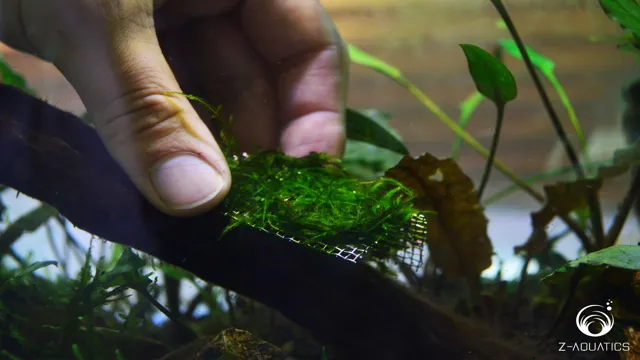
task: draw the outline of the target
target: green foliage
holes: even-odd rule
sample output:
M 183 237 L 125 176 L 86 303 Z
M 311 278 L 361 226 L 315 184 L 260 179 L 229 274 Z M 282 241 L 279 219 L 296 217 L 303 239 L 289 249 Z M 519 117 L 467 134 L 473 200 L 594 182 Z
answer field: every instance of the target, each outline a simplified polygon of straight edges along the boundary
M 41 204 L 40 206 L 26 214 L 10 225 L 4 232 L 0 233 L 0 254 L 5 254 L 13 243 L 25 233 L 31 232 L 35 231 L 43 225 L 50 219 L 58 213 L 56 209 L 46 204 Z
M 30 89 L 22 75 L 16 72 L 8 65 L 4 59 L 0 57 L 0 79 L 1 83 L 15 87 L 31 95 L 35 94 L 32 89 Z
M 600 0 L 600 4 L 605 13 L 612 19 L 620 24 L 625 29 L 630 31 L 640 37 L 640 5 L 637 0 Z
M 478 91 L 487 98 L 494 102 L 500 108 L 510 101 L 514 100 L 517 96 L 517 88 L 515 80 L 513 76 L 506 66 L 499 61 L 495 56 L 477 46 L 469 44 L 461 44 L 460 47 L 462 48 L 467 59 L 469 70 Z
M 460 115 L 458 123 L 460 127 L 464 129 L 470 120 L 472 115 L 477 108 L 482 102 L 485 98 L 482 94 L 477 91 L 475 91 L 460 103 Z M 452 151 L 452 158 L 456 160 L 459 156 L 460 149 L 462 142 L 462 138 L 457 134 L 453 142 Z
M 127 347 L 127 353 L 132 354 L 132 341 L 140 346 L 152 341 L 140 339 L 136 332 L 145 327 L 145 317 L 139 317 L 135 311 L 144 309 L 151 290 L 152 281 L 141 270 L 147 263 L 127 247 L 113 268 L 103 268 L 98 265 L 92 270 L 91 250 L 86 253 L 85 262 L 75 280 L 60 278 L 54 282 L 35 276 L 32 272 L 44 267 L 57 264 L 56 261 L 37 262 L 14 270 L 8 270 L 0 266 L 0 289 L 6 296 L 0 297 L 0 317 L 7 326 L 0 324 L 0 342 L 5 343 L 14 341 L 10 355 L 15 356 L 29 354 L 27 358 L 78 358 L 101 360 L 113 359 L 114 350 L 120 354 L 119 359 L 124 357 L 123 352 L 116 350 L 118 346 Z M 127 289 L 133 289 L 143 295 L 141 300 L 131 308 L 130 314 L 124 316 L 124 322 L 117 318 L 117 312 L 105 310 L 107 306 L 117 309 L 130 298 Z M 130 335 L 131 341 L 125 341 L 124 334 Z M 155 348 L 167 348 L 154 343 Z M 37 319 L 30 319 L 34 316 L 41 316 Z M 112 329 L 104 328 L 105 324 Z
M 412 240 L 407 231 L 409 221 L 418 213 L 413 207 L 414 194 L 400 182 L 387 178 L 381 178 L 373 181 L 363 182 L 347 173 L 342 167 L 339 160 L 324 154 L 314 153 L 302 158 L 294 158 L 275 152 L 260 152 L 231 163 L 231 173 L 234 180 L 234 185 L 225 200 L 228 215 L 233 219 L 228 229 L 241 225 L 246 225 L 279 235 L 310 247 L 354 261 L 365 253 L 376 260 L 384 260 L 397 251 L 406 249 Z
M 370 143 L 347 138 L 345 152 L 342 161 L 342 165 L 347 172 L 363 180 L 373 180 L 384 175 L 385 171 L 391 168 L 397 164 L 403 156 L 402 154 Z M 382 128 L 392 137 L 398 142 L 402 142 L 400 135 L 391 127 L 388 121 L 392 115 L 372 109 L 365 109 L 358 112 L 362 114 Z M 347 124 L 350 119 L 347 118 Z
M 403 142 L 396 137 L 386 128 L 382 126 L 370 117 L 356 110 L 351 109 L 347 109 L 346 114 L 346 134 L 348 139 L 368 143 L 381 148 L 390 150 L 402 155 L 408 155 L 409 152 Z
M 478 198 L 480 199 L 487 184 L 497 151 L 503 118 L 505 105 L 517 97 L 517 88 L 515 80 L 508 68 L 497 58 L 488 52 L 474 45 L 468 44 L 460 44 L 463 50 L 467 59 L 469 71 L 474 81 L 478 92 L 493 102 L 497 109 L 497 119 L 490 153 L 478 191 Z
M 640 246 L 634 245 L 617 245 L 594 252 L 569 262 L 565 265 L 543 279 L 544 284 L 553 285 L 565 286 L 571 282 L 574 275 L 578 274 L 582 277 L 592 274 L 601 273 L 604 269 L 613 268 L 637 271 L 640 271 Z
M 564 107 L 567 112 L 572 126 L 577 135 L 580 146 L 586 157 L 586 141 L 581 128 L 580 123 L 570 100 L 560 81 L 557 78 L 555 74 L 555 63 L 550 59 L 532 49 L 528 46 L 525 46 L 526 51 L 532 63 L 545 77 L 550 83 L 558 95 Z M 498 42 L 501 48 L 508 54 L 516 59 L 523 60 L 523 56 L 515 41 L 510 39 L 503 39 Z
M 348 48 L 350 60 L 355 63 L 365 66 L 379 72 L 388 77 L 394 79 L 399 79 L 403 78 L 401 71 L 397 68 L 392 66 L 377 58 L 359 49 L 353 45 L 349 43 Z
M 39 261 L 41 262 L 36 262 L 29 265 L 22 269 L 17 270 L 16 272 L 11 274 L 4 282 L 0 283 L 0 296 L 2 295 L 6 288 L 12 284 L 17 280 L 36 271 L 37 270 L 52 265 L 57 266 L 59 262 L 53 261 Z
M 619 46 L 621 49 L 638 54 L 638 58 L 640 61 L 640 3 L 636 0 L 600 0 L 599 2 L 604 12 L 614 21 L 618 22 L 625 31 L 625 36 Z

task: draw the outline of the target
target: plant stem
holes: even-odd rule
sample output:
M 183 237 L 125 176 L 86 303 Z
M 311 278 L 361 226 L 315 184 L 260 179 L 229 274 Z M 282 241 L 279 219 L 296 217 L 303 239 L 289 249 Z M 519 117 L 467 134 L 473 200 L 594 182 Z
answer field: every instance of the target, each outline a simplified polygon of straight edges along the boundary
M 548 172 L 539 173 L 530 177 L 524 179 L 527 183 L 532 184 L 540 181 L 553 179 L 552 178 L 567 174 L 572 171 L 573 171 L 573 167 L 563 167 L 561 168 L 555 169 Z M 483 206 L 487 207 L 519 190 L 519 187 L 516 185 L 510 185 L 504 189 L 492 195 L 484 201 Z M 589 167 L 597 167 L 607 165 L 610 161 L 598 161 L 596 162 L 591 162 L 586 165 Z
M 493 136 L 489 157 L 486 163 L 484 170 L 483 176 L 478 189 L 477 198 L 480 203 L 483 194 L 488 182 L 495 157 L 500 136 L 504 115 L 504 105 L 497 105 L 497 116 L 496 125 Z
M 562 143 L 576 173 L 579 178 L 584 178 L 584 172 L 580 164 L 575 150 L 570 142 L 564 129 L 537 74 L 534 66 L 529 56 L 525 46 L 516 29 L 515 26 L 501 0 L 490 0 L 504 21 L 522 56 L 526 67 L 531 77 L 540 96 L 544 106 L 551 120 L 555 130 Z
M 489 155 L 489 151 L 483 146 L 472 136 L 462 128 L 445 113 L 429 98 L 418 88 L 407 79 L 402 77 L 400 78 L 393 78 L 399 85 L 405 88 L 429 110 L 457 135 L 484 157 L 488 159 Z M 527 193 L 540 203 L 545 203 L 545 197 L 538 192 L 521 179 L 510 169 L 503 163 L 496 159 L 494 162 L 495 167 L 499 170 L 516 185 Z M 560 217 L 579 239 L 585 249 L 592 249 L 591 241 L 583 229 L 568 215 L 561 215 Z
M 531 254 L 527 254 L 524 260 L 523 267 L 522 267 L 518 284 L 515 296 L 513 313 L 512 326 L 514 327 L 517 325 L 520 311 L 519 310 L 522 300 L 524 294 L 524 290 L 527 274 L 527 270 L 532 258 Z
M 485 158 L 489 158 L 489 151 L 478 142 L 456 122 L 454 121 L 445 113 L 428 97 L 417 87 L 406 78 L 398 71 L 391 71 L 381 70 L 379 66 L 369 64 L 365 62 L 361 64 L 388 77 L 407 90 L 424 106 L 432 113 L 446 126 L 455 133 L 459 137 Z M 495 167 L 499 170 L 517 186 L 527 193 L 540 203 L 544 203 L 545 197 L 538 192 L 521 179 L 501 161 L 494 160 Z M 562 215 L 561 218 L 565 223 L 576 235 L 580 240 L 585 248 L 591 249 L 590 240 L 583 229 L 568 215 Z
M 461 127 L 445 113 L 428 97 L 418 88 L 407 79 L 403 78 L 401 79 L 395 79 L 401 86 L 405 88 L 429 110 L 434 114 L 448 127 L 458 136 L 484 157 L 489 158 L 489 151 L 472 136 Z M 519 187 L 540 202 L 544 202 L 544 196 L 538 192 L 521 179 L 510 169 L 503 163 L 496 159 L 494 161 L 495 167 L 499 170 L 508 178 Z
M 579 141 L 581 150 L 585 161 L 588 162 L 590 161 L 588 152 L 587 151 L 587 145 L 578 119 L 572 104 L 567 94 L 562 85 L 558 80 L 553 73 L 544 73 L 543 73 L 556 91 L 567 112 L 569 119 L 573 126 Z
M 611 226 L 607 233 L 605 247 L 614 245 L 618 238 L 635 201 L 640 197 L 640 172 L 636 168 L 632 184 L 622 202 Z
M 578 178 L 585 179 L 585 174 L 581 166 L 575 150 L 570 142 L 562 125 L 538 76 L 524 44 L 517 31 L 505 7 L 501 0 L 490 0 L 504 21 L 523 58 L 526 67 L 534 83 L 559 138 L 563 145 Z M 602 216 L 599 202 L 596 194 L 589 193 L 587 201 L 589 205 L 593 230 L 596 240 L 596 244 L 604 244 L 604 231 L 602 221 Z

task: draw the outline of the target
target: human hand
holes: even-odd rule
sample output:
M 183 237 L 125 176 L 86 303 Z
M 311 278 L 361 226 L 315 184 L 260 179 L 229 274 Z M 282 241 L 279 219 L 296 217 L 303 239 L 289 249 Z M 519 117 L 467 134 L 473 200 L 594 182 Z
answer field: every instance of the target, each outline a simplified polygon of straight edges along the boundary
M 225 198 L 231 184 L 229 168 L 219 147 L 211 133 L 187 99 L 166 92 L 185 92 L 201 96 L 233 115 L 232 130 L 242 149 L 279 147 L 290 156 L 302 156 L 314 151 L 341 157 L 344 150 L 345 133 L 343 119 L 347 64 L 344 46 L 331 21 L 317 0 L 0 0 L 0 40 L 15 48 L 40 57 L 54 64 L 75 88 L 86 107 L 106 148 L 148 200 L 163 212 L 178 216 L 197 214 L 212 208 Z

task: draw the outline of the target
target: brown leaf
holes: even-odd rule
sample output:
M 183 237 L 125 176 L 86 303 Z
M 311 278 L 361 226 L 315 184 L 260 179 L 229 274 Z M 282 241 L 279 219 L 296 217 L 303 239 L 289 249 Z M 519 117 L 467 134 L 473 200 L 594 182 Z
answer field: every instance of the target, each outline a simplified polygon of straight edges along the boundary
M 385 176 L 396 179 L 414 191 L 417 197 L 416 206 L 419 210 L 434 211 L 435 215 L 427 216 L 427 242 L 430 254 L 435 264 L 446 276 L 474 278 L 490 266 L 493 250 L 491 242 L 487 234 L 488 221 L 484 214 L 483 209 L 477 200 L 477 195 L 473 182 L 452 159 L 438 159 L 429 154 L 425 154 L 416 159 L 406 156 L 393 168 L 387 171 Z
M 540 211 L 531 214 L 533 228 L 543 228 L 551 223 L 554 218 L 559 215 L 567 215 L 571 212 L 587 206 L 587 200 L 590 193 L 596 194 L 602 186 L 602 179 L 586 179 L 584 180 L 578 180 L 571 182 L 560 182 L 554 185 L 548 185 L 544 187 L 546 198 L 546 203 Z
M 532 234 L 525 244 L 514 247 L 514 252 L 517 254 L 525 251 L 529 256 L 534 256 L 542 252 L 547 250 L 548 237 L 546 232 L 546 228 L 556 216 L 568 215 L 569 213 L 587 206 L 587 200 L 590 193 L 597 194 L 602 185 L 602 178 L 590 179 L 578 180 L 570 182 L 562 182 L 552 185 L 548 185 L 544 187 L 546 198 L 546 202 L 543 208 L 536 212 L 531 213 L 531 218 L 533 230 Z M 614 170 L 612 167 L 608 170 Z M 613 175 L 615 171 L 609 175 Z
M 629 351 L 624 351 L 620 352 L 621 356 L 623 360 L 640 360 L 640 332 L 633 328 L 634 327 L 629 326 L 624 329 L 624 333 L 626 337 L 630 347 Z

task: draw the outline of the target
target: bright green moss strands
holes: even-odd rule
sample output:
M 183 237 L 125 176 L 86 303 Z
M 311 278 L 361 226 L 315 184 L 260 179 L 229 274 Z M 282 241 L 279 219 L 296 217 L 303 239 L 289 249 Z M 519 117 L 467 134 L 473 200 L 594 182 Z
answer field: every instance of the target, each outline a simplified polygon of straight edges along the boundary
M 230 121 L 221 121 L 221 144 L 231 171 L 233 185 L 224 202 L 226 213 L 232 221 L 225 231 L 241 225 L 246 225 L 354 262 L 362 258 L 375 261 L 384 268 L 384 261 L 394 258 L 416 269 L 421 267 L 426 238 L 426 216 L 413 207 L 414 193 L 395 179 L 382 178 L 364 183 L 346 172 L 338 159 L 322 154 L 314 153 L 302 158 L 293 158 L 276 151 L 265 151 L 242 157 L 235 156 L 235 141 L 230 135 Z M 205 106 L 211 112 L 213 119 L 219 120 L 220 107 L 213 107 L 200 98 L 187 94 L 168 92 L 167 94 L 182 95 Z
M 391 258 L 399 251 L 422 249 L 425 234 L 424 219 L 413 207 L 414 196 L 412 191 L 394 179 L 382 178 L 373 181 L 363 182 L 348 174 L 340 165 L 340 161 L 327 155 L 314 153 L 303 158 L 294 158 L 275 152 L 260 152 L 249 156 L 229 161 L 233 182 L 231 190 L 225 201 L 227 213 L 232 219 L 229 229 L 239 225 L 247 225 L 349 260 L 354 261 L 362 257 L 377 261 Z M 414 262 L 422 259 L 410 259 Z

